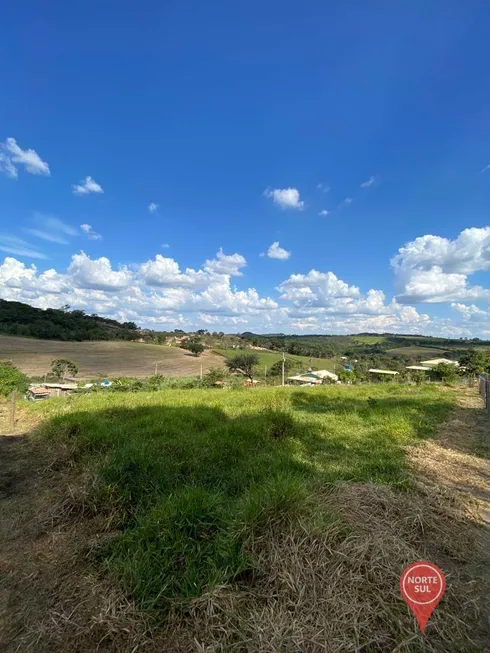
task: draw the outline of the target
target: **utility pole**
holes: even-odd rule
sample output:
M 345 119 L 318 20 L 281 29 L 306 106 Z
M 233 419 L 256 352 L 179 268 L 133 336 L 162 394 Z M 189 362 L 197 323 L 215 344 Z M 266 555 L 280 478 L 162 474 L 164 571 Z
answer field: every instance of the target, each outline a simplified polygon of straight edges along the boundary
M 155 366 L 155 375 L 158 375 L 158 363 L 156 363 Z
M 282 386 L 286 385 L 285 384 L 285 354 L 283 351 L 282 364 Z
M 202 383 L 203 373 L 203 366 L 201 362 L 200 369 L 200 377 Z

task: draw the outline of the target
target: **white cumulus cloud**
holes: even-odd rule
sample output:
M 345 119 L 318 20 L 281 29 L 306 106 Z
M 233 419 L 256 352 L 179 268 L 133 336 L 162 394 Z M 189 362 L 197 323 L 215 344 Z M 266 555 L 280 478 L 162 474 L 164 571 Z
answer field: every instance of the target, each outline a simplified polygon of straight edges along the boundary
M 205 286 L 209 277 L 202 271 L 196 271 L 189 268 L 182 272 L 178 263 L 172 258 L 157 254 L 155 258 L 144 263 L 140 266 L 139 271 L 140 276 L 144 283 L 150 286 L 169 287 L 176 287 L 174 288 Z
M 329 211 L 325 209 L 321 210 L 318 214 L 319 216 L 323 216 L 324 217 L 328 215 L 329 215 Z
M 151 202 L 148 206 L 148 211 L 151 213 L 156 213 L 159 207 L 159 205 L 153 202 Z
M 270 246 L 267 251 L 267 256 L 273 259 L 286 260 L 290 258 L 291 252 L 281 247 L 278 241 L 274 241 Z
M 60 306 L 66 303 L 73 307 L 121 320 L 132 320 L 140 324 L 156 328 L 176 327 L 191 328 L 203 323 L 199 315 L 205 315 L 207 320 L 223 326 L 227 325 L 234 328 L 248 326 L 250 320 L 258 326 L 265 322 L 269 323 L 271 313 L 281 313 L 277 302 L 267 297 L 261 297 L 254 288 L 239 290 L 230 286 L 231 275 L 216 271 L 196 270 L 188 269 L 181 271 L 177 262 L 160 255 L 136 268 L 134 272 L 124 267 L 116 269 L 107 258 L 92 259 L 82 252 L 73 256 L 68 269 L 60 273 L 54 270 L 39 272 L 35 266 L 29 266 L 9 256 L 0 267 L 0 298 L 21 301 L 43 308 Z
M 274 203 L 283 209 L 295 209 L 300 210 L 304 208 L 304 203 L 300 198 L 300 194 L 298 190 L 292 186 L 288 188 L 280 189 L 271 189 L 269 188 L 264 191 L 265 196 L 272 199 Z
M 73 194 L 80 196 L 90 194 L 90 193 L 101 194 L 104 192 L 100 184 L 97 183 L 91 176 L 87 176 L 78 184 L 73 184 L 72 187 Z
M 215 259 L 207 260 L 204 265 L 204 270 L 210 273 L 218 274 L 222 274 L 234 276 L 243 276 L 239 268 L 246 267 L 247 263 L 245 257 L 237 253 L 230 255 L 225 255 L 220 247 Z
M 477 322 L 482 321 L 490 324 L 490 312 L 482 309 L 474 304 L 469 305 L 460 303 L 452 303 L 451 308 L 459 313 L 464 321 L 473 321 Z
M 105 256 L 98 259 L 92 259 L 82 251 L 72 257 L 68 272 L 75 286 L 84 289 L 89 289 L 102 290 L 111 292 L 120 290 L 127 287 L 131 281 L 132 275 L 130 271 L 124 267 L 119 270 L 112 270 L 111 263 Z
M 472 300 L 479 299 L 490 300 L 490 291 L 480 286 L 472 286 L 467 278 L 476 272 L 490 269 L 490 227 L 465 229 L 453 240 L 439 236 L 427 235 L 419 237 L 400 248 L 398 253 L 391 261 L 395 274 L 395 284 L 400 302 L 407 303 L 427 302 L 432 303 Z
M 4 143 L 0 144 L 0 170 L 12 178 L 17 178 L 18 174 L 17 166 L 23 166 L 26 172 L 35 175 L 39 175 L 50 176 L 50 171 L 48 163 L 42 160 L 35 150 L 31 149 L 24 150 L 20 148 L 15 138 L 9 137 Z

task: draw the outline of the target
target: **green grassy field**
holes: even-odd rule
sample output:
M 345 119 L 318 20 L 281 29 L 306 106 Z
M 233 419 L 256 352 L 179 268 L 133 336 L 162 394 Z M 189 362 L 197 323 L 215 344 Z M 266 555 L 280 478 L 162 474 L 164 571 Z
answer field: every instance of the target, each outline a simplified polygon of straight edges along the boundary
M 354 336 L 354 340 L 358 343 L 365 344 L 376 344 L 385 341 L 385 336 L 372 335 L 368 335 L 366 336 Z
M 222 349 L 214 349 L 213 351 L 227 359 L 233 358 L 239 353 L 245 352 L 257 355 L 259 362 L 257 369 L 257 376 L 263 376 L 265 367 L 269 368 L 276 362 L 282 360 L 282 353 L 278 352 L 272 352 L 252 350 Z M 311 366 L 318 369 L 326 369 L 334 372 L 335 363 L 330 359 L 317 358 L 311 357 Z M 310 364 L 310 357 L 304 356 L 286 354 L 286 358 L 292 360 L 297 361 L 299 366 L 303 366 L 305 372 Z M 340 368 L 337 363 L 337 368 Z
M 418 357 L 424 357 L 428 359 L 444 356 L 443 355 L 446 350 L 429 347 L 409 346 L 405 347 L 394 348 L 387 350 L 386 354 L 396 355 L 400 355 Z
M 432 387 L 367 386 L 300 389 L 202 390 L 71 397 L 27 406 L 30 414 L 44 418 L 36 436 L 70 451 L 81 471 L 92 476 L 91 498 L 122 532 L 100 555 L 103 562 L 144 608 L 163 616 L 175 600 L 182 605 L 209 589 L 239 580 L 244 584 L 254 573 L 260 573 L 260 563 L 249 556 L 246 543 L 259 536 L 265 526 L 291 514 L 302 516 L 305 533 L 313 535 L 333 518 L 309 498 L 328 483 L 341 480 L 387 484 L 400 488 L 410 485 L 405 465 L 404 446 L 429 436 L 452 407 L 455 394 Z

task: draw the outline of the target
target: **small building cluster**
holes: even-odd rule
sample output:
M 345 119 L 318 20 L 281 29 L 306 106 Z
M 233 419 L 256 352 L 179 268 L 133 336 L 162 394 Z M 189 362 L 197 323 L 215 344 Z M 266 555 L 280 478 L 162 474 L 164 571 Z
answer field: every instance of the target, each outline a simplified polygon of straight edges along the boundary
M 441 364 L 454 365 L 455 367 L 459 367 L 459 362 L 445 358 L 439 358 L 435 359 L 430 359 L 425 361 L 421 361 L 419 365 L 414 365 L 406 366 L 406 369 L 410 371 L 417 371 L 430 372 L 435 367 Z M 371 374 L 382 376 L 390 376 L 394 377 L 400 373 L 397 371 L 371 368 L 367 371 Z
M 45 383 L 43 384 L 30 384 L 27 393 L 27 399 L 31 401 L 36 401 L 67 395 L 74 391 L 76 391 L 78 387 L 76 383 Z
M 54 397 L 67 396 L 81 389 L 88 389 L 95 385 L 102 387 L 110 387 L 113 383 L 107 380 L 105 381 L 100 381 L 95 384 L 93 383 L 87 383 L 83 386 L 79 386 L 75 383 L 54 383 L 30 384 L 25 398 L 30 401 L 38 401 Z

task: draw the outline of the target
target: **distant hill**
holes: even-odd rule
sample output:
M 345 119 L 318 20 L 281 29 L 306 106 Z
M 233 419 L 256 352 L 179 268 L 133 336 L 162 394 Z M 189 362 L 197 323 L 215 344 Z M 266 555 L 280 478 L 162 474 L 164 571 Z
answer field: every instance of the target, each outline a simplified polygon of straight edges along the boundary
M 367 356 L 404 357 L 407 361 L 444 355 L 449 358 L 457 358 L 461 352 L 473 347 L 490 348 L 490 341 L 477 339 L 456 339 L 418 335 L 407 335 L 383 333 L 379 334 L 332 335 L 256 334 L 246 332 L 241 334 L 241 338 L 246 342 L 256 346 L 261 346 L 273 351 L 284 351 L 290 354 L 326 358 L 342 355 L 349 357 Z
M 140 336 L 136 324 L 129 322 L 121 323 L 115 320 L 104 318 L 97 315 L 86 315 L 84 311 L 72 310 L 67 306 L 61 309 L 39 309 L 23 303 L 3 300 L 0 299 L 0 333 L 44 339 L 70 341 L 99 340 L 134 340 Z

